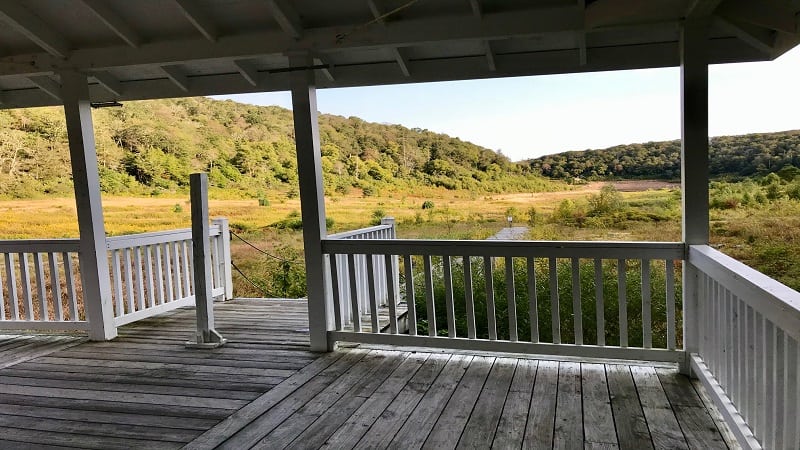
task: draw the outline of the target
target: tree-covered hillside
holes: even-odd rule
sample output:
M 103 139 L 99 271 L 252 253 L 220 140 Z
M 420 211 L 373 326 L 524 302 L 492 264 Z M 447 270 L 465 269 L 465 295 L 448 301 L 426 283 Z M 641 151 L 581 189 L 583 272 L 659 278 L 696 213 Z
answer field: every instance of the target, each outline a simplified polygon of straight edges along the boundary
M 571 178 L 578 177 L 586 179 L 630 178 L 651 179 L 676 179 L 680 177 L 680 140 L 616 146 L 600 150 L 574 151 L 545 156 L 525 162 L 532 172 L 553 178 Z M 800 167 L 800 130 L 784 132 L 715 137 L 710 140 L 710 172 L 712 177 L 745 177 L 755 175 L 765 175 L 788 166 Z
M 263 107 L 203 98 L 181 99 L 126 103 L 123 108 L 106 108 L 93 111 L 102 191 L 117 194 L 149 194 L 186 189 L 189 172 L 209 171 L 212 186 L 253 196 L 268 190 L 281 190 L 296 196 L 297 170 L 291 111 L 277 107 Z M 321 114 L 320 123 L 322 161 L 326 193 L 348 193 L 355 187 L 368 196 L 385 189 L 431 186 L 492 192 L 545 190 L 550 183 L 541 177 L 528 173 L 527 166 L 510 162 L 505 156 L 467 142 L 425 130 L 369 123 L 357 118 Z M 23 198 L 46 194 L 72 194 L 65 124 L 61 108 L 33 109 L 0 111 L 0 196 Z

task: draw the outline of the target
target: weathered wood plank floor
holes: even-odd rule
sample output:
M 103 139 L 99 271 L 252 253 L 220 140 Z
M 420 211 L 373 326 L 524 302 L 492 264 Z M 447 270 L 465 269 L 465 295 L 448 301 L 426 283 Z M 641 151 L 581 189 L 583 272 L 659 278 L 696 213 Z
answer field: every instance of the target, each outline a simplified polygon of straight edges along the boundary
M 0 369 L 0 448 L 84 447 L 89 448 L 291 448 L 500 448 L 691 448 L 704 449 L 727 448 L 693 384 L 670 369 L 628 365 L 546 361 L 485 354 L 477 355 L 361 347 L 344 348 L 324 356 L 309 352 L 305 303 L 295 301 L 249 300 L 216 305 L 217 327 L 230 342 L 225 348 L 209 351 L 184 349 L 183 344 L 193 328 L 193 310 L 181 310 L 122 328 L 120 339 L 107 343 L 83 343 Z

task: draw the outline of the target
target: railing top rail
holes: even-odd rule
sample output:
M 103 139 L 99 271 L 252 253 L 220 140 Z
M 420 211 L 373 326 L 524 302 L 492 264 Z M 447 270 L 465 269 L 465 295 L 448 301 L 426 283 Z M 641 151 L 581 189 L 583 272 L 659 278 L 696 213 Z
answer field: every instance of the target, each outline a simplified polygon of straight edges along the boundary
M 728 289 L 741 300 L 748 304 L 765 317 L 796 339 L 800 340 L 800 292 L 794 290 L 774 279 L 706 245 L 690 245 L 688 255 L 688 259 L 690 263 Z
M 185 228 L 183 229 L 177 229 L 126 235 L 115 236 L 107 238 L 107 249 L 112 250 L 145 245 L 153 245 L 176 241 L 191 239 L 191 228 Z M 221 233 L 220 226 L 216 224 L 211 224 L 209 230 L 209 236 L 216 236 Z
M 683 243 L 677 242 L 552 241 L 454 240 L 410 240 L 406 239 L 376 240 L 345 240 L 328 238 L 322 242 L 323 252 L 329 254 L 376 254 L 454 256 L 504 256 L 527 257 L 570 257 L 616 259 L 684 259 L 685 247 Z
M 394 226 L 391 224 L 383 224 L 379 225 L 373 226 L 355 230 L 342 232 L 333 234 L 327 236 L 327 239 L 335 240 L 340 239 L 345 239 L 354 237 L 359 235 L 382 230 L 390 229 Z
M 66 252 L 78 252 L 80 247 L 79 243 L 79 239 L 73 238 L 67 239 L 41 239 L 19 240 L 0 240 L 0 253 L 35 253 Z

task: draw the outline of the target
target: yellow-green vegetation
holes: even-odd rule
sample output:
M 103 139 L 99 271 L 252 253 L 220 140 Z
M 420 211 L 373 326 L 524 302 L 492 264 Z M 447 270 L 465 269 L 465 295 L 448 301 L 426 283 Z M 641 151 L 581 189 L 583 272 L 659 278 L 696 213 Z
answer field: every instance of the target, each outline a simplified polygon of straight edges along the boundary
M 218 197 L 260 199 L 262 204 L 298 197 L 296 153 L 291 112 L 284 108 L 256 106 L 204 98 L 127 102 L 122 108 L 105 108 L 93 112 L 101 190 L 113 195 L 169 196 L 188 191 L 188 174 L 199 171 L 208 172 L 210 185 Z M 371 123 L 352 117 L 321 115 L 319 119 L 322 165 L 326 195 L 384 196 L 434 187 L 485 193 L 553 190 L 562 185 L 530 172 L 528 165 L 515 164 L 503 155 L 459 139 L 425 130 Z M 0 197 L 24 199 L 72 193 L 68 149 L 63 111 L 58 107 L 0 111 Z

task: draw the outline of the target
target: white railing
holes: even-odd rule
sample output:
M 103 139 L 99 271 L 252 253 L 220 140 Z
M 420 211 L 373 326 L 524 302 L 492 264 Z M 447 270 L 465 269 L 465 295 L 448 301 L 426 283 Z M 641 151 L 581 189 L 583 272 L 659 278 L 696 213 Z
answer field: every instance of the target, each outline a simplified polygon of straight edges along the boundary
M 331 257 L 330 275 L 333 286 L 339 286 L 342 278 L 356 279 L 355 265 L 349 263 L 344 274 L 337 264 L 344 257 L 350 262 L 362 254 L 367 263 L 366 294 L 354 288 L 347 297 L 340 288 L 331 292 L 335 325 L 329 335 L 332 340 L 372 343 L 612 358 L 622 358 L 676 362 L 682 360 L 683 352 L 677 349 L 680 308 L 676 308 L 675 261 L 684 259 L 685 247 L 680 243 L 483 241 L 357 240 L 328 239 L 323 241 L 323 252 Z M 388 333 L 362 332 L 361 317 L 363 301 L 372 302 L 375 280 L 382 276 L 388 279 L 389 297 L 400 296 L 408 305 L 408 335 L 396 334 L 397 315 L 390 302 Z M 394 257 L 399 257 L 405 280 L 399 290 L 396 271 L 386 269 Z M 382 270 L 368 263 L 376 258 L 385 262 Z M 377 321 L 374 304 L 369 312 L 373 323 Z M 353 331 L 344 331 L 348 320 L 353 322 Z
M 800 449 L 800 399 L 798 389 L 800 382 L 800 293 L 753 269 L 707 246 L 691 246 L 688 255 L 688 266 L 697 271 L 697 352 L 691 359 L 693 371 L 703 382 L 744 448 Z
M 87 330 L 88 326 L 79 303 L 80 286 L 78 256 L 79 244 L 77 239 L 44 239 L 40 240 L 10 240 L 0 241 L 0 318 L 0 329 Z
M 109 254 L 115 324 L 119 326 L 180 307 L 194 304 L 194 290 L 191 228 L 113 237 L 107 239 Z M 210 227 L 209 235 L 212 260 L 212 295 L 216 298 L 231 298 L 230 248 L 227 219 L 215 219 Z
M 330 269 L 336 272 L 336 284 L 331 283 L 333 278 L 329 278 L 328 292 L 330 297 L 335 290 L 340 299 L 343 310 L 344 324 L 350 324 L 351 306 L 354 300 L 358 302 L 358 310 L 363 314 L 368 314 L 382 306 L 387 306 L 391 303 L 393 308 L 399 301 L 399 276 L 387 276 L 387 266 L 392 274 L 398 274 L 398 260 L 395 255 L 387 261 L 383 256 L 377 254 L 368 259 L 365 255 L 349 255 L 341 254 L 329 259 Z M 396 233 L 395 222 L 393 218 L 383 218 L 380 225 L 334 234 L 327 237 L 331 240 L 371 240 L 380 239 L 385 240 L 396 239 Z M 395 284 L 390 289 L 389 280 Z
M 39 240 L 0 240 L 0 329 L 71 330 L 87 330 L 89 326 L 84 311 L 79 266 L 79 239 L 43 239 Z M 194 304 L 194 293 L 191 229 L 184 229 L 111 237 L 107 239 L 115 324 L 119 326 L 182 306 Z M 211 226 L 209 235 L 212 259 L 212 294 L 215 298 L 232 299 L 229 231 L 227 219 L 216 219 Z

